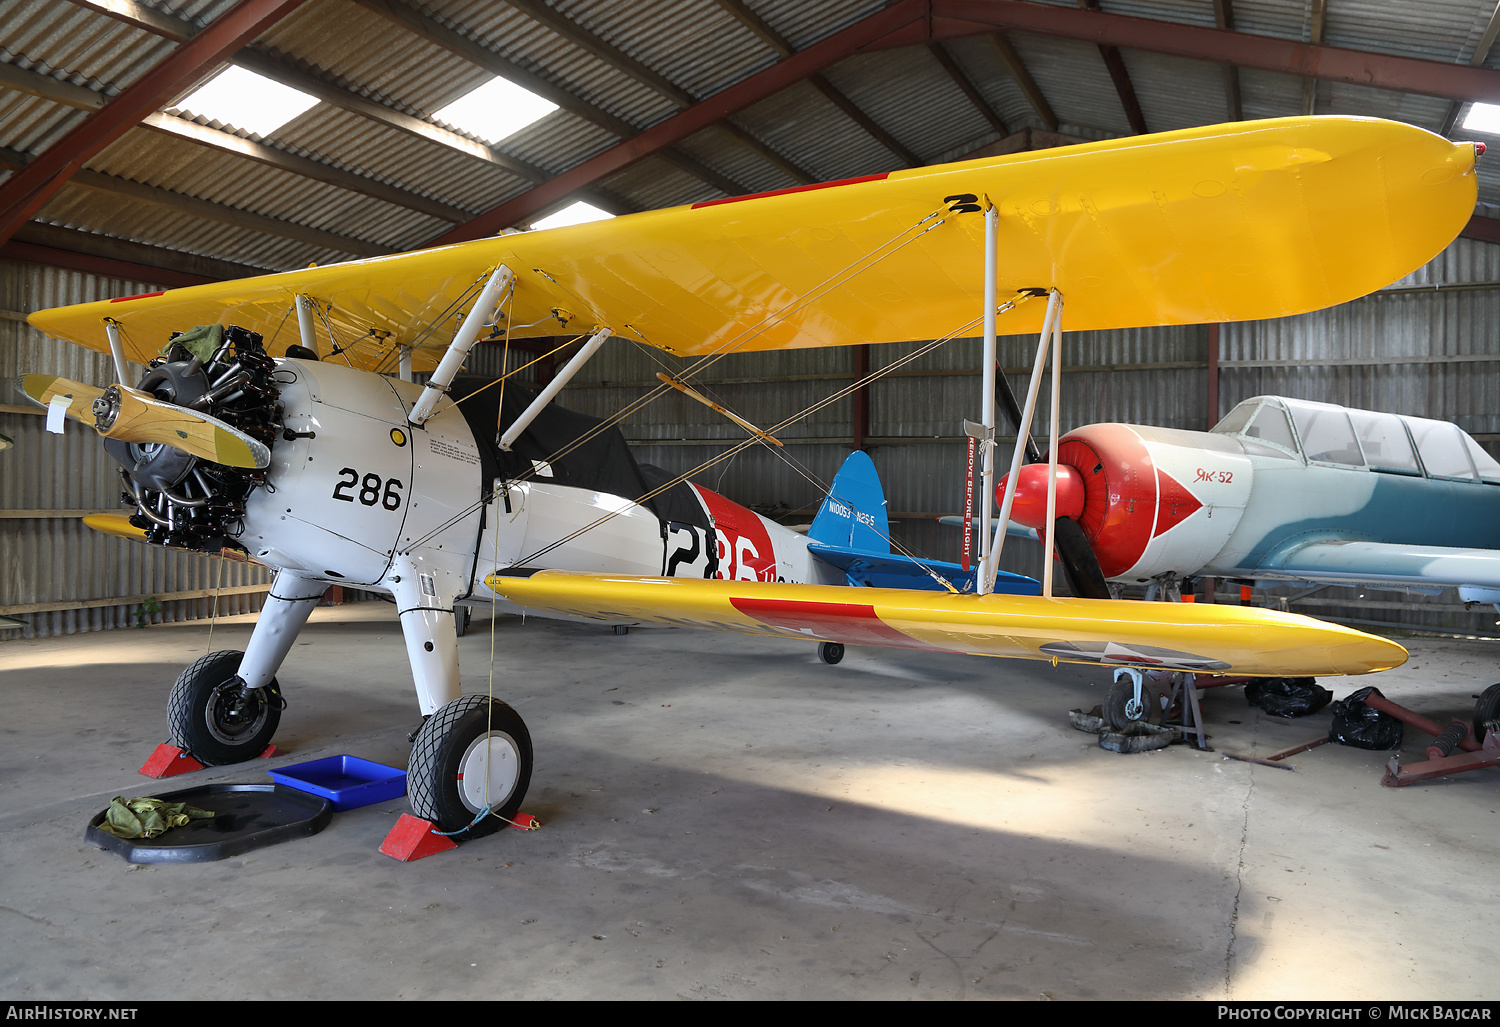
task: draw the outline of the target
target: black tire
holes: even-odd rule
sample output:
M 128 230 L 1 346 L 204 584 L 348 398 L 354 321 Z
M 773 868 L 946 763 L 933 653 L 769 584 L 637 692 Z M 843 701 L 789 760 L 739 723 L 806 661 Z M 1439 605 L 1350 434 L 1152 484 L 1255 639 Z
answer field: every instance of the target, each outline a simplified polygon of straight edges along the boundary
M 827 642 L 821 642 L 818 649 L 819 658 L 827 665 L 837 665 L 844 657 L 845 646 L 841 643 Z
M 467 633 L 472 617 L 472 608 L 465 606 L 458 606 L 454 609 L 456 632 L 457 637 L 464 637 Z
M 1500 682 L 1489 686 L 1481 693 L 1475 705 L 1473 721 L 1474 740 L 1483 743 L 1485 735 L 1485 730 L 1484 726 L 1486 722 L 1500 719 Z
M 220 651 L 206 655 L 187 667 L 176 680 L 169 696 L 167 712 L 169 735 L 173 742 L 206 766 L 233 764 L 254 758 L 263 753 L 278 728 L 283 703 L 276 680 L 244 697 L 237 675 L 244 653 L 237 651 Z
M 465 695 L 443 706 L 426 721 L 415 740 L 408 766 L 408 798 L 414 814 L 435 824 L 439 832 L 464 832 L 454 837 L 459 840 L 485 836 L 513 821 L 524 798 L 532 772 L 532 743 L 522 718 L 506 703 L 481 695 Z M 485 795 L 486 747 L 498 773 L 490 776 L 490 787 L 498 789 Z M 487 799 L 492 815 L 475 822 Z
M 1133 723 L 1143 722 L 1159 726 L 1163 720 L 1163 713 L 1159 693 L 1149 681 L 1142 684 L 1142 696 L 1145 708 L 1136 708 L 1134 701 L 1134 684 L 1127 677 L 1112 683 L 1103 706 L 1103 716 L 1106 722 L 1117 731 L 1123 730 Z

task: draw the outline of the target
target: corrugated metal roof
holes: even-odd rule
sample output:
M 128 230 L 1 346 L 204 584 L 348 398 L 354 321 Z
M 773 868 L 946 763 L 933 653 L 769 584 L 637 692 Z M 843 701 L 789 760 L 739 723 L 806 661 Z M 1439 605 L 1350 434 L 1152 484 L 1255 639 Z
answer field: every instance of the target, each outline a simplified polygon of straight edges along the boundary
M 173 51 L 174 43 L 76 5 L 35 0 L 6 0 L 0 4 L 0 48 L 4 61 L 112 95 L 128 86 Z

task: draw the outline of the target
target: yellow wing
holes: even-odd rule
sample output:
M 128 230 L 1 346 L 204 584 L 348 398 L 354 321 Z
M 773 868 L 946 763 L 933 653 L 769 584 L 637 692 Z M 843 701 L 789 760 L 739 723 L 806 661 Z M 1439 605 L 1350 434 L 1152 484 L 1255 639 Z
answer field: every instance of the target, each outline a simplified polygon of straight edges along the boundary
M 891 589 L 664 578 L 637 578 L 541 571 L 524 578 L 498 573 L 485 578 L 487 586 L 500 597 L 532 610 L 603 620 L 708 628 L 741 633 L 1064 662 L 1265 676 L 1317 676 L 1370 673 L 1402 665 L 1408 654 L 1398 643 L 1299 615 L 1260 609 L 1210 605 L 998 595 L 977 596 Z
M 294 296 L 309 295 L 357 367 L 390 366 L 395 345 L 415 346 L 415 367 L 432 367 L 468 301 L 460 298 L 490 268 L 504 262 L 519 276 L 510 318 L 516 337 L 584 331 L 596 324 L 678 354 L 934 339 L 956 330 L 981 314 L 982 214 L 955 211 L 952 196 L 988 197 L 999 209 L 1000 296 L 1022 289 L 1058 287 L 1066 297 L 1068 330 L 1256 319 L 1296 314 L 1353 299 L 1407 274 L 1437 254 L 1463 228 L 1476 202 L 1475 149 L 1403 124 L 1371 119 L 1293 118 L 1208 127 L 904 171 L 392 256 L 40 312 L 30 322 L 48 333 L 103 351 L 103 318 L 122 323 L 129 356 L 139 361 L 160 351 L 169 332 L 212 321 L 238 324 L 263 334 L 273 355 L 297 340 Z M 1043 307 L 1033 302 L 1001 320 L 1002 333 L 1038 331 Z M 552 312 L 572 318 L 564 329 Z

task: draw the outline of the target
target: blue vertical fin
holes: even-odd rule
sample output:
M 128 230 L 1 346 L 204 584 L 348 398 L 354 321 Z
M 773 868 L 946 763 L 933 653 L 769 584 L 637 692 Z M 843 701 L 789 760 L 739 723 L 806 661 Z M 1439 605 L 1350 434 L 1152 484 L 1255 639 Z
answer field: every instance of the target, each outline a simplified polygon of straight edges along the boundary
M 878 473 L 870 457 L 862 451 L 855 451 L 845 459 L 809 530 L 809 539 L 824 544 L 870 554 L 889 554 L 887 504 Z
M 846 458 L 808 532 L 810 553 L 843 571 L 848 585 L 935 591 L 947 591 L 946 587 L 932 576 L 935 572 L 960 592 L 974 592 L 974 573 L 952 563 L 894 555 L 890 543 L 886 496 L 873 463 L 866 453 L 857 451 Z M 994 592 L 1030 595 L 1040 594 L 1040 585 L 1035 579 L 1002 571 L 997 574 Z

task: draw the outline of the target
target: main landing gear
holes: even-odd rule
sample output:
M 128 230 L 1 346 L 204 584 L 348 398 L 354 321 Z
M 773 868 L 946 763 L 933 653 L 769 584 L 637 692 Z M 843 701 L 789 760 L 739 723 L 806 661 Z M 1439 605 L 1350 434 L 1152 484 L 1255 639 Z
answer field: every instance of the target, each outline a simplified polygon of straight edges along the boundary
M 207 767 L 230 764 L 254 758 L 266 749 L 279 724 L 281 712 L 285 705 L 274 677 L 262 688 L 247 689 L 238 674 L 244 653 L 237 651 L 219 651 L 202 657 L 184 670 L 175 683 L 168 699 L 168 723 L 172 741 Z
M 1124 730 L 1133 723 L 1161 724 L 1165 718 L 1159 691 L 1139 672 L 1127 674 L 1119 674 L 1108 690 L 1103 707 L 1103 719 L 1116 731 Z
M 417 588 L 422 579 L 432 575 L 408 560 L 392 578 L 417 697 L 425 719 L 413 742 L 408 769 L 408 796 L 414 814 L 435 824 L 438 831 L 464 839 L 487 835 L 515 820 L 529 785 L 533 764 L 532 742 L 522 718 L 506 703 L 480 695 L 462 695 L 458 659 L 458 627 L 467 621 L 467 607 L 459 606 L 461 622 L 454 615 L 456 587 L 435 598 Z M 243 762 L 263 754 L 277 728 L 285 705 L 275 675 L 327 583 L 280 570 L 245 652 L 221 651 L 202 657 L 181 673 L 168 699 L 168 724 L 173 741 L 207 767 Z
M 508 704 L 482 695 L 465 695 L 445 705 L 429 718 L 417 735 L 408 766 L 408 796 L 414 815 L 432 821 L 445 835 L 463 831 L 462 838 L 481 837 L 509 824 L 517 814 L 529 784 L 533 762 L 530 734 L 521 718 Z

